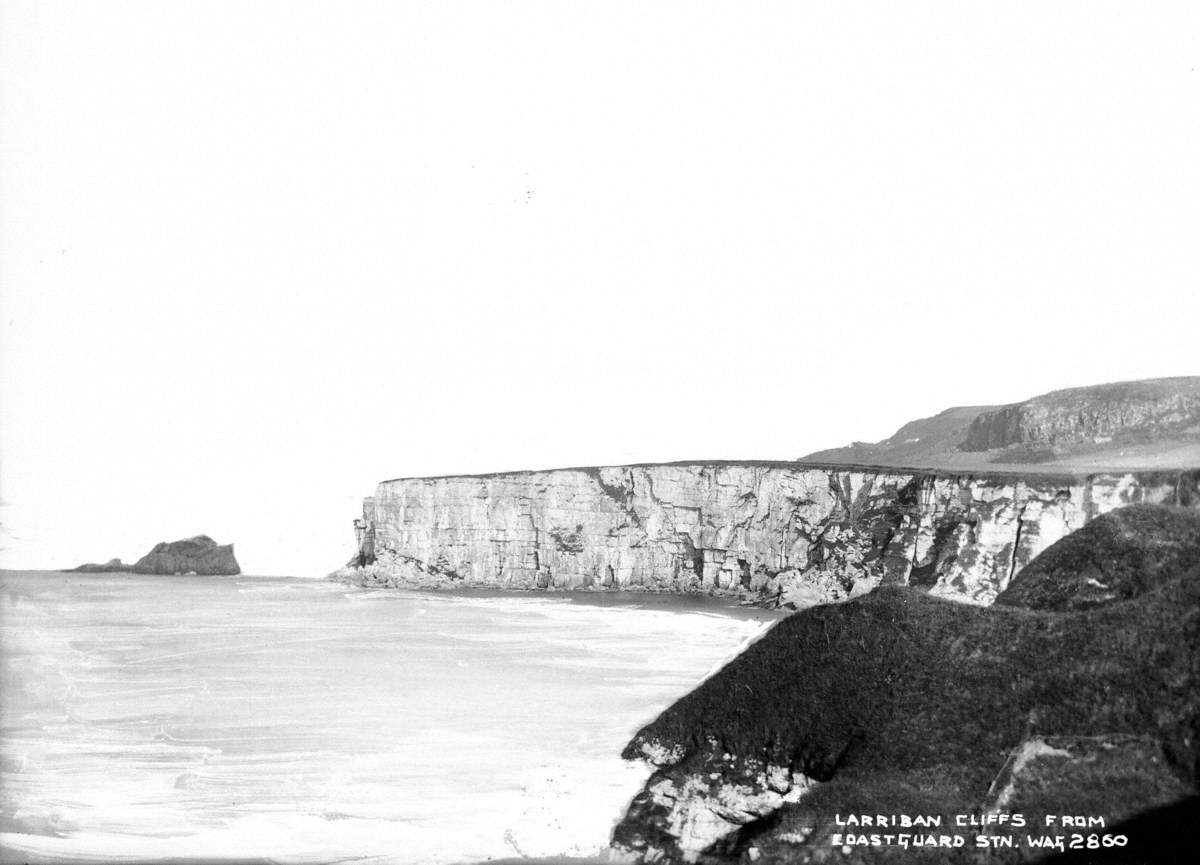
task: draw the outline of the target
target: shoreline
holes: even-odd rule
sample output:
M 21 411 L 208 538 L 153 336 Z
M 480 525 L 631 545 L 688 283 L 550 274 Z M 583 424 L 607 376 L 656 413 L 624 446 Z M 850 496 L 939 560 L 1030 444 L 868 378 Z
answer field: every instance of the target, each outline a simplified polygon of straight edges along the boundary
M 206 582 L 221 580 L 309 584 L 327 584 L 368 593 L 384 593 L 402 596 L 409 594 L 421 596 L 507 599 L 530 597 L 600 607 L 616 607 L 704 612 L 746 618 L 782 619 L 794 611 L 783 609 L 773 609 L 745 603 L 736 596 L 704 593 L 667 592 L 631 589 L 546 589 L 519 587 L 499 588 L 484 586 L 402 586 L 392 587 L 363 585 L 346 576 L 305 577 L 290 575 L 165 575 L 128 572 L 83 572 L 55 569 L 0 568 L 0 580 L 16 576 L 54 576 L 93 581 L 124 577 L 177 582 L 196 580 Z
M 541 600 L 560 600 L 564 602 L 597 607 L 632 608 L 700 612 L 746 618 L 783 619 L 795 611 L 787 609 L 773 609 L 746 603 L 734 595 L 619 589 L 571 589 L 522 587 L 500 588 L 485 586 L 427 586 L 405 585 L 392 587 L 381 585 L 362 585 L 347 577 L 329 577 L 322 581 L 369 593 L 384 593 L 402 596 L 408 593 L 424 596 L 495 599 L 535 598 Z

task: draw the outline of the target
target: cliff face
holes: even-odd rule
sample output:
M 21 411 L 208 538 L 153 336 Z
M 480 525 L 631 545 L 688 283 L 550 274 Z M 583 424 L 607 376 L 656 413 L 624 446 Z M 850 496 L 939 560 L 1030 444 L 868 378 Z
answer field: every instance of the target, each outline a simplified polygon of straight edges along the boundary
M 1056 391 L 1023 402 L 981 413 L 971 422 L 961 448 L 966 451 L 983 451 L 1020 445 L 1043 447 L 1090 443 L 1143 434 L 1157 436 L 1173 433 L 1195 433 L 1200 424 L 1200 378 L 1173 378 L 1120 383 Z
M 161 542 L 129 569 L 134 573 L 169 575 L 183 574 L 214 575 L 236 575 L 242 573 L 234 555 L 232 545 L 219 545 L 207 535 L 201 535 L 173 542 Z
M 1121 382 L 1055 391 L 1005 406 L 952 407 L 934 416 L 908 422 L 889 438 L 875 443 L 856 442 L 846 447 L 822 450 L 803 457 L 800 462 L 817 465 L 865 465 L 927 468 L 953 472 L 1004 471 L 1027 475 L 1033 468 L 1074 474 L 1155 470 L 1200 465 L 1200 377 L 1178 377 Z
M 375 585 L 480 586 L 521 589 L 612 589 L 709 593 L 791 603 L 803 607 L 858 595 L 878 585 L 917 585 L 936 595 L 989 604 L 1018 571 L 1043 549 L 1100 514 L 1133 502 L 1200 505 L 1200 471 L 1026 478 L 1012 476 L 840 468 L 781 463 L 643 465 L 385 481 L 364 504 L 359 553 L 344 575 Z

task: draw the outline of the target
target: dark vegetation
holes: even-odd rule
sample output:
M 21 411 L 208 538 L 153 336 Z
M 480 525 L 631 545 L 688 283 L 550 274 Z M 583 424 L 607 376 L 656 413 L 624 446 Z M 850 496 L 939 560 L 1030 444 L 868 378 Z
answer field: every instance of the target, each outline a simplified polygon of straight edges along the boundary
M 1044 860 L 1045 865 L 1157 865 L 1161 863 L 1182 863 L 1194 860 L 1197 848 L 1196 835 L 1200 827 L 1200 797 L 1190 796 L 1179 801 L 1149 810 L 1111 828 L 1110 833 L 1126 836 L 1130 841 L 1126 847 L 1095 850 L 1078 850 L 1052 856 Z
M 1102 516 L 1041 554 L 990 609 L 937 599 L 910 587 L 883 587 L 855 601 L 805 610 L 782 621 L 756 644 L 637 734 L 623 755 L 639 758 L 644 743 L 682 748 L 683 760 L 660 771 L 678 777 L 706 770 L 723 754 L 791 767 L 826 783 L 710 852 L 717 861 L 730 861 L 754 847 L 761 861 L 816 861 L 835 852 L 827 840 L 834 814 L 963 814 L 982 809 L 995 780 L 1016 748 L 1036 737 L 1141 737 L 1165 755 L 1158 768 L 1117 748 L 1104 777 L 1069 771 L 1024 790 L 1028 809 L 1072 800 L 1118 819 L 1161 802 L 1151 798 L 1195 790 L 1200 766 L 1200 514 L 1179 508 L 1142 506 Z M 647 796 L 638 796 L 614 837 L 620 844 L 641 836 L 656 814 Z M 852 855 L 862 861 L 943 861 L 950 852 L 866 847 Z M 815 833 L 804 854 L 777 839 L 800 832 Z M 1004 861 L 1005 853 L 989 853 L 986 862 Z M 973 862 L 974 850 L 956 856 Z M 1090 578 L 1108 587 L 1094 591 Z M 1113 778 L 1129 779 L 1124 790 Z
M 1084 609 L 1117 600 L 1127 600 L 1138 596 L 1178 574 L 1200 572 L 1200 510 L 1146 506 L 1132 506 L 1121 509 L 1094 521 L 1059 541 L 1027 565 L 997 599 L 997 604 L 1047 610 Z

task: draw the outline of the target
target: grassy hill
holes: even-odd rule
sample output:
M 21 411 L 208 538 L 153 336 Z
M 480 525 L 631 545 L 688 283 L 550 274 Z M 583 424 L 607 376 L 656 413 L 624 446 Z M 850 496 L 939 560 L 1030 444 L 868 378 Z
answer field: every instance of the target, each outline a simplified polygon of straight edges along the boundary
M 1091 471 L 1180 468 L 1200 465 L 1200 377 L 1176 377 L 1105 384 L 1057 391 L 1005 406 L 953 407 L 934 416 L 909 422 L 888 439 L 874 443 L 857 442 L 845 447 L 819 451 L 800 458 L 800 462 L 820 464 L 836 463 L 953 470 L 996 470 L 1034 473 L 1060 471 Z

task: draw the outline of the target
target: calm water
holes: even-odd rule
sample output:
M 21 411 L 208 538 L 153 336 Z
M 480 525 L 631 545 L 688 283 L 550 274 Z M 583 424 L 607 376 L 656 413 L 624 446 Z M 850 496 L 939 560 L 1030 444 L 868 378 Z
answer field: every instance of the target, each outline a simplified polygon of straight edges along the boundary
M 369 590 L 305 579 L 182 577 L 0 572 L 1 687 L 0 710 L 0 847 L 5 861 L 105 861 L 183 857 L 268 857 L 282 861 L 474 862 L 499 857 L 596 854 L 648 771 L 617 757 L 629 736 L 775 620 L 772 614 L 662 598 L 515 594 L 484 596 Z

